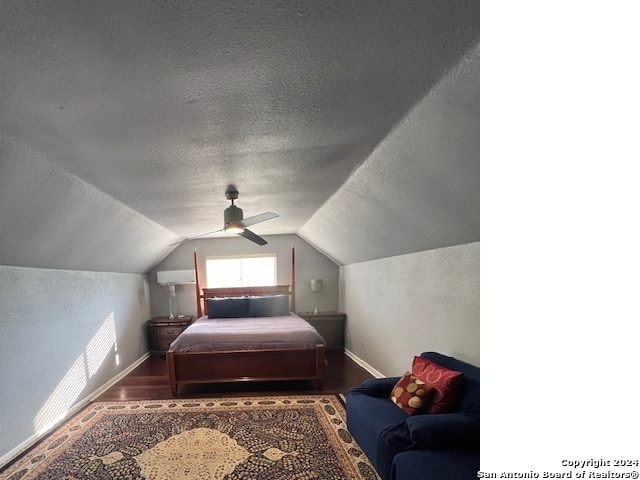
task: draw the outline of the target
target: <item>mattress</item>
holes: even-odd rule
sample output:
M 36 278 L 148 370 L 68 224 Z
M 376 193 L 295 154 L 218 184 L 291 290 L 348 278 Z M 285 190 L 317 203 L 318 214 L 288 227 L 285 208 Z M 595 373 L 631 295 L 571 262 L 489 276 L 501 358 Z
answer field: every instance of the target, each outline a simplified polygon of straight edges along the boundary
M 294 314 L 284 316 L 237 318 L 216 318 L 210 319 L 206 316 L 200 317 L 177 337 L 172 343 L 170 348 L 175 352 L 197 352 L 303 348 L 314 348 L 320 344 L 326 345 L 325 341 L 313 326 L 300 317 Z

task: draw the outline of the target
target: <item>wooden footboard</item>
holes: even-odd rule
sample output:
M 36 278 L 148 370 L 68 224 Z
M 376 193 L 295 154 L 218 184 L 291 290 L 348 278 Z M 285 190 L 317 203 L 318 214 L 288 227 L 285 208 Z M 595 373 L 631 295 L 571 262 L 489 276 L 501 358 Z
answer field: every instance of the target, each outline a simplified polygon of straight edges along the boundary
M 166 355 L 170 389 L 175 397 L 178 393 L 178 384 L 189 384 L 264 381 L 301 380 L 313 380 L 316 390 L 321 391 L 323 387 L 324 375 L 325 345 L 317 345 L 315 349 L 288 349 L 197 352 L 182 353 L 169 350 Z

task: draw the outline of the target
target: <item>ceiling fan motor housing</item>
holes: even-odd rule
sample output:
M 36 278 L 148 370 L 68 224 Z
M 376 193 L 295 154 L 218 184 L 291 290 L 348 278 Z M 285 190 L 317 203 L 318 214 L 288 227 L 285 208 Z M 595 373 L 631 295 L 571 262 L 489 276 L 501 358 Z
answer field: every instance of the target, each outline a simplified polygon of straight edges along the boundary
M 242 222 L 243 218 L 243 210 L 235 205 L 231 205 L 224 210 L 224 224 L 227 225 L 233 223 Z

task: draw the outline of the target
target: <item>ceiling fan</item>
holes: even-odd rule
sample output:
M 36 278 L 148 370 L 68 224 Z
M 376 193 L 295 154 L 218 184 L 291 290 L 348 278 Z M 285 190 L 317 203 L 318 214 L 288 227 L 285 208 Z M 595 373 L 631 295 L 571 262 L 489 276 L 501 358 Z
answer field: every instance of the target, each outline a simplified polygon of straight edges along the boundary
M 243 210 L 235 205 L 234 202 L 238 197 L 239 193 L 234 187 L 230 185 L 225 194 L 227 199 L 231 201 L 231 205 L 224 210 L 224 227 L 217 230 L 181 240 L 169 245 L 171 246 L 175 245 L 211 234 L 223 231 L 241 236 L 261 246 L 267 244 L 266 240 L 249 230 L 248 227 L 264 221 L 278 217 L 278 214 L 271 212 L 267 212 L 243 219 Z

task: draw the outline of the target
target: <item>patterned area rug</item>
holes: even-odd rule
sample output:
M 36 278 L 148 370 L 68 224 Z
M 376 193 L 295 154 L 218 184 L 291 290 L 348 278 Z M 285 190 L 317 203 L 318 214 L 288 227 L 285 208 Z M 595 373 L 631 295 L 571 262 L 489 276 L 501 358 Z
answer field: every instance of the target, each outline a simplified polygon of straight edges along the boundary
M 132 402 L 98 402 L 89 406 L 6 469 L 0 476 L 11 480 L 44 479 L 50 480 L 141 479 L 153 480 L 248 479 L 282 480 L 289 479 L 379 479 L 374 469 L 346 429 L 344 408 L 337 397 L 332 395 L 313 396 L 280 396 Z

